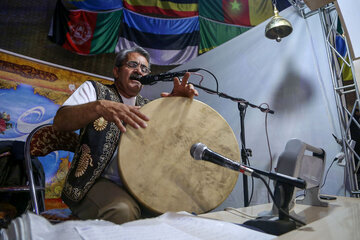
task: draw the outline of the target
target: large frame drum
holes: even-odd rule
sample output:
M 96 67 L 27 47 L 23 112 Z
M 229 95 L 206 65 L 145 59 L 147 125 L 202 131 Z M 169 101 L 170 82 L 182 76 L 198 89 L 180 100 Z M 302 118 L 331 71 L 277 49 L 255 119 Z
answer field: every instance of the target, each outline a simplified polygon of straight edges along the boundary
M 155 100 L 147 104 L 139 110 L 150 118 L 147 128 L 135 129 L 128 125 L 127 130 L 122 136 L 120 141 L 118 158 L 120 174 L 126 187 L 136 200 L 149 210 L 155 213 L 164 213 L 168 211 L 182 211 L 193 212 L 198 214 L 210 211 L 222 203 L 232 191 L 237 181 L 239 173 L 234 171 L 206 161 L 194 160 L 190 154 L 191 145 L 200 142 L 206 145 L 211 149 L 233 160 L 240 162 L 240 152 L 236 138 L 231 128 L 221 115 L 209 106 L 197 100 L 181 97 L 169 97 Z

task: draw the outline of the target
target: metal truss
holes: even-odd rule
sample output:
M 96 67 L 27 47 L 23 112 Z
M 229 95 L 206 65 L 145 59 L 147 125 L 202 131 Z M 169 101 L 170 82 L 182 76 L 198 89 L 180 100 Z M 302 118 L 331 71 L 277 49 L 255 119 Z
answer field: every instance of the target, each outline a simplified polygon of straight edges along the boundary
M 342 150 L 345 156 L 345 178 L 344 180 L 346 188 L 352 197 L 360 197 L 359 185 L 360 177 L 357 173 L 360 172 L 360 153 L 355 151 L 355 146 L 356 142 L 352 139 L 351 131 L 360 131 L 360 123 L 353 117 L 354 115 L 355 109 L 360 109 L 359 92 L 355 75 L 355 69 L 349 54 L 349 50 L 346 37 L 342 32 L 342 28 L 338 28 L 338 16 L 334 3 L 328 4 L 316 10 L 310 11 L 302 0 L 288 0 L 303 18 L 309 17 L 315 14 L 319 14 L 323 32 L 324 39 L 326 46 L 328 61 L 330 69 L 336 102 L 340 128 L 341 134 L 341 139 L 337 142 L 342 145 Z M 346 46 L 346 52 L 344 56 L 336 49 L 336 38 L 341 38 L 344 42 Z M 348 68 L 347 71 L 351 71 L 352 79 L 345 79 L 344 72 L 345 68 Z

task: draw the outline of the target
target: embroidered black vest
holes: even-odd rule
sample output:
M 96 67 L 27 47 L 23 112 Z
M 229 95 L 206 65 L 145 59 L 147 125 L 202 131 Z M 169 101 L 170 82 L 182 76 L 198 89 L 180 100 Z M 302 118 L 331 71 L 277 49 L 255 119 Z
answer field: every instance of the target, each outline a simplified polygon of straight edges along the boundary
M 121 133 L 115 123 L 106 121 L 102 117 L 90 123 L 80 131 L 80 143 L 75 153 L 68 173 L 65 182 L 61 197 L 66 204 L 70 206 L 77 203 L 84 197 L 91 187 L 100 176 L 111 159 L 119 143 Z M 116 89 L 115 85 L 104 85 L 95 81 L 91 81 L 96 91 L 98 101 L 104 99 L 122 103 L 122 100 Z M 138 95 L 136 99 L 136 105 L 141 106 L 150 101 Z

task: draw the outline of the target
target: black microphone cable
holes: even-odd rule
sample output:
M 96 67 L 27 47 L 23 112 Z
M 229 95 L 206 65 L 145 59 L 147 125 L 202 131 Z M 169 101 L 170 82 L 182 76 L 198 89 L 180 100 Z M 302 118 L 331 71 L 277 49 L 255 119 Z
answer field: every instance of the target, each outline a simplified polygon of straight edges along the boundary
M 202 68 L 200 68 L 198 69 L 204 71 L 208 73 L 212 76 L 215 81 L 216 85 L 216 90 L 213 92 L 206 91 L 206 89 L 202 89 L 206 92 L 212 94 L 217 94 L 218 96 L 219 92 L 219 85 L 218 80 L 214 74 L 210 71 L 206 69 Z M 199 86 L 202 87 L 201 84 L 203 80 L 203 78 L 202 78 L 199 83 Z
M 324 178 L 324 180 L 321 186 L 320 185 L 320 189 L 322 189 L 326 182 L 327 177 L 330 170 L 332 166 L 338 159 L 339 158 L 334 158 L 334 159 L 328 168 Z

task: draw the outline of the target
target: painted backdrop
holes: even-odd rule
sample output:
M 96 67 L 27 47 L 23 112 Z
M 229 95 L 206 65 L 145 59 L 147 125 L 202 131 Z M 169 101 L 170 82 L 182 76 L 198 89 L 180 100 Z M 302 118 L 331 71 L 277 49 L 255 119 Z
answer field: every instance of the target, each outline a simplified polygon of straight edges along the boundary
M 112 82 L 111 80 L 98 76 L 80 72 L 70 69 L 65 69 L 55 65 L 38 61 L 8 52 L 4 51 L 0 51 L 0 141 L 25 141 L 29 133 L 35 128 L 40 125 L 53 122 L 53 118 L 57 110 L 62 104 L 84 81 L 92 79 L 108 84 Z M 72 158 L 72 153 L 61 151 L 57 151 L 45 157 L 40 158 L 45 170 L 46 180 L 46 198 L 55 198 L 59 197 L 61 183 L 64 179 Z

